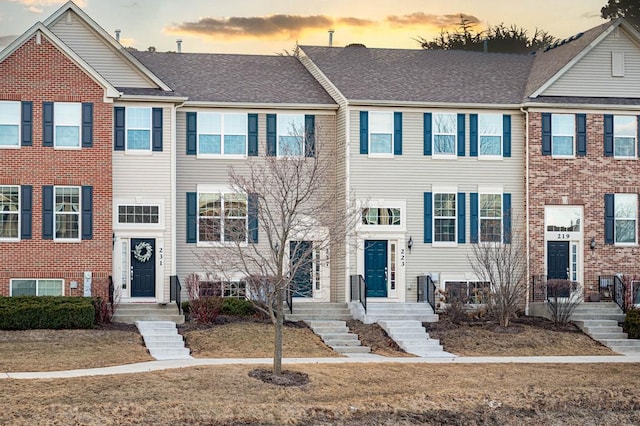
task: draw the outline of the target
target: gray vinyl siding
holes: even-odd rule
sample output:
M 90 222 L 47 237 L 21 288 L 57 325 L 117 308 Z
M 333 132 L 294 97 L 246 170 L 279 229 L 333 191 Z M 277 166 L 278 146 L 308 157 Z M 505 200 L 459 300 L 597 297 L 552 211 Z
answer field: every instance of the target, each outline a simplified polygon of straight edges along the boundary
M 544 96 L 618 97 L 631 98 L 640 98 L 640 47 L 632 41 L 622 29 L 618 28 L 614 33 L 610 34 L 582 58 L 570 69 L 547 89 L 543 92 Z M 625 72 L 624 77 L 612 77 L 612 55 L 613 51 L 624 52 Z
M 338 110 L 336 122 L 336 203 L 337 217 L 346 217 L 346 199 L 347 183 L 346 162 L 348 151 L 346 128 L 347 120 L 347 107 L 342 107 Z M 331 302 L 346 302 L 345 286 L 348 281 L 346 274 L 346 270 L 345 243 L 332 250 L 332 275 Z
M 108 45 L 99 37 L 83 22 L 74 13 L 68 12 L 71 16 L 71 23 L 67 23 L 65 14 L 50 27 L 51 31 L 88 63 L 92 67 L 115 87 L 152 88 L 156 86 L 147 79 L 109 45 Z
M 186 110 L 178 110 L 176 127 L 177 135 L 177 145 L 176 166 L 177 170 L 176 225 L 175 233 L 177 241 L 176 266 L 178 275 L 184 284 L 187 274 L 209 272 L 199 257 L 211 255 L 215 255 L 215 248 L 205 247 L 197 247 L 197 243 L 187 243 L 186 234 L 187 227 L 186 210 L 186 192 L 197 192 L 197 185 L 230 185 L 229 173 L 231 168 L 237 173 L 247 173 L 249 169 L 246 159 L 207 159 L 199 158 L 195 155 L 186 155 Z M 335 116 L 333 112 L 303 111 L 280 111 L 276 110 L 266 111 L 258 111 L 258 151 L 260 157 L 264 157 L 266 153 L 266 114 L 291 113 L 316 114 L 316 143 L 322 143 L 335 144 Z M 263 230 L 259 228 L 259 247 L 266 251 L 268 246 Z M 216 112 L 238 112 L 238 110 L 227 110 L 217 109 Z M 256 113 L 257 111 L 245 111 L 249 113 Z M 331 185 L 336 177 L 332 176 Z
M 479 187 L 502 187 L 504 193 L 511 193 L 513 217 L 512 224 L 514 232 L 518 229 L 524 232 L 524 116 L 517 110 L 472 110 L 468 109 L 448 110 L 416 110 L 388 109 L 403 112 L 403 154 L 392 158 L 371 158 L 359 152 L 359 111 L 364 109 L 351 108 L 350 113 L 350 189 L 360 200 L 406 201 L 406 239 L 412 238 L 414 243 L 411 253 L 407 253 L 405 274 L 406 286 L 412 288 L 406 292 L 406 301 L 413 301 L 416 297 L 416 277 L 426 272 L 440 272 L 440 284 L 444 285 L 444 279 L 470 279 L 473 275 L 468 258 L 471 249 L 470 238 L 470 193 L 477 192 Z M 424 192 L 431 192 L 434 186 L 457 187 L 457 192 L 466 192 L 465 230 L 465 243 L 454 247 L 437 247 L 424 243 Z M 462 113 L 466 115 L 465 150 L 466 156 L 452 159 L 437 159 L 423 155 L 423 112 L 443 112 Z M 486 160 L 469 156 L 469 116 L 473 113 L 488 113 L 511 114 L 512 119 L 511 157 L 497 160 Z M 350 257 L 352 271 L 356 271 L 356 254 L 354 249 Z
M 171 203 L 171 148 L 173 133 L 171 122 L 172 106 L 165 106 L 163 110 L 163 151 L 150 153 L 145 155 L 128 153 L 124 151 L 112 151 L 113 167 L 113 199 L 127 198 L 152 199 L 164 199 L 164 229 L 163 233 L 164 245 L 164 300 L 169 300 L 169 278 L 171 274 L 171 267 L 173 255 L 172 242 L 173 235 L 171 225 L 173 207 Z M 115 106 L 147 106 L 159 107 L 159 105 L 135 105 L 119 104 Z M 144 238 L 145 230 L 140 227 L 140 236 Z

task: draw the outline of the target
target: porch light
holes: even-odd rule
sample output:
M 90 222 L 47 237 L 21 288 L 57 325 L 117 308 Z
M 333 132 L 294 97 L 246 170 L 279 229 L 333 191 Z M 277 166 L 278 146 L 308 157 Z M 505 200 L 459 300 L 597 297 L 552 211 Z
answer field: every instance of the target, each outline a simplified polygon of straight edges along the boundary
M 592 238 L 590 242 L 590 246 L 591 250 L 594 250 L 596 246 L 596 242 L 595 237 L 592 237 Z
M 410 236 L 408 241 L 407 243 L 407 247 L 409 251 L 410 254 L 413 246 L 413 241 L 411 236 Z

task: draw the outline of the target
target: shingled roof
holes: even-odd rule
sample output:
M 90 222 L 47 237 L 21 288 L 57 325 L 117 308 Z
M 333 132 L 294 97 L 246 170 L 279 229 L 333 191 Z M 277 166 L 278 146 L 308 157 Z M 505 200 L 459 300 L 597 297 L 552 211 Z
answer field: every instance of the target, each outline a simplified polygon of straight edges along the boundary
M 165 53 L 132 51 L 134 56 L 180 95 L 188 97 L 190 102 L 206 102 L 262 104 L 296 104 L 332 105 L 336 103 L 295 57 L 281 56 L 189 53 Z
M 349 101 L 384 101 L 432 103 L 520 104 L 534 58 L 527 55 L 457 51 L 390 49 L 367 48 L 362 46 L 330 47 L 302 46 L 302 51 L 327 77 Z

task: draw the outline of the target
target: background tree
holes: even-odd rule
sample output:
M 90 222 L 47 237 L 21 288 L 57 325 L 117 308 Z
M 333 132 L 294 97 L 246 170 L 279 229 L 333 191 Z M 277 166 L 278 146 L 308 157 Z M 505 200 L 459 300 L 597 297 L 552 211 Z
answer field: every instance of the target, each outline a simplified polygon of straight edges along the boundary
M 640 1 L 636 0 L 608 0 L 608 4 L 601 8 L 601 17 L 605 19 L 614 19 L 619 17 L 623 17 L 638 29 L 640 30 Z
M 210 249 L 198 256 L 210 276 L 227 281 L 238 275 L 246 277 L 248 297 L 258 309 L 268 315 L 275 327 L 273 374 L 282 375 L 282 350 L 285 303 L 290 293 L 312 291 L 298 286 L 319 272 L 311 267 L 319 262 L 328 266 L 330 257 L 342 254 L 341 245 L 355 221 L 355 215 L 338 207 L 339 198 L 335 192 L 335 163 L 336 149 L 334 140 L 322 140 L 320 130 L 316 125 L 315 134 L 304 134 L 298 129 L 291 129 L 286 146 L 278 146 L 278 156 L 248 157 L 242 169 L 231 168 L 229 182 L 236 194 L 247 194 L 244 208 L 242 199 L 237 206 L 241 211 L 248 211 L 248 229 L 242 220 L 235 229 L 225 222 L 226 228 L 221 231 L 219 223 L 212 221 L 208 232 L 206 223 L 200 222 L 200 232 L 223 233 L 236 243 Z M 259 227 L 259 242 L 251 243 L 255 227 Z
M 477 32 L 468 20 L 462 16 L 458 31 L 452 32 L 442 30 L 440 34 L 430 41 L 421 37 L 417 39 L 423 49 L 446 50 L 459 50 L 484 51 L 486 40 L 488 52 L 511 53 L 520 53 L 525 54 L 542 48 L 556 41 L 556 38 L 545 31 L 536 29 L 533 36 L 529 36 L 527 30 L 513 25 L 507 27 L 502 23 L 498 25 L 488 27 L 485 31 Z

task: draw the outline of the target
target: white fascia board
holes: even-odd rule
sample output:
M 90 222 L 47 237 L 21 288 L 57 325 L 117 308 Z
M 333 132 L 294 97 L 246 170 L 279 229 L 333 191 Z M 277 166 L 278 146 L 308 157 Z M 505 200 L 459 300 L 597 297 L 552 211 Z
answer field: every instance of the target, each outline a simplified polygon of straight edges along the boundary
M 126 101 L 136 101 L 138 102 L 142 101 L 149 102 L 168 102 L 178 104 L 184 103 L 188 98 L 184 97 L 172 96 L 164 96 L 160 95 L 156 96 L 150 95 L 130 95 L 122 94 L 119 100 Z
M 190 107 L 227 108 L 250 109 L 262 109 L 303 110 L 322 110 L 335 111 L 340 107 L 336 104 L 303 104 L 281 103 L 251 103 L 229 102 L 188 101 L 186 100 L 184 107 Z
M 462 108 L 477 109 L 518 109 L 521 107 L 521 103 L 506 104 L 498 103 L 468 103 L 436 102 L 404 101 L 390 100 L 349 100 L 348 105 L 354 107 L 374 107 L 378 106 L 383 107 L 399 107 L 422 108 L 439 108 L 458 109 Z

